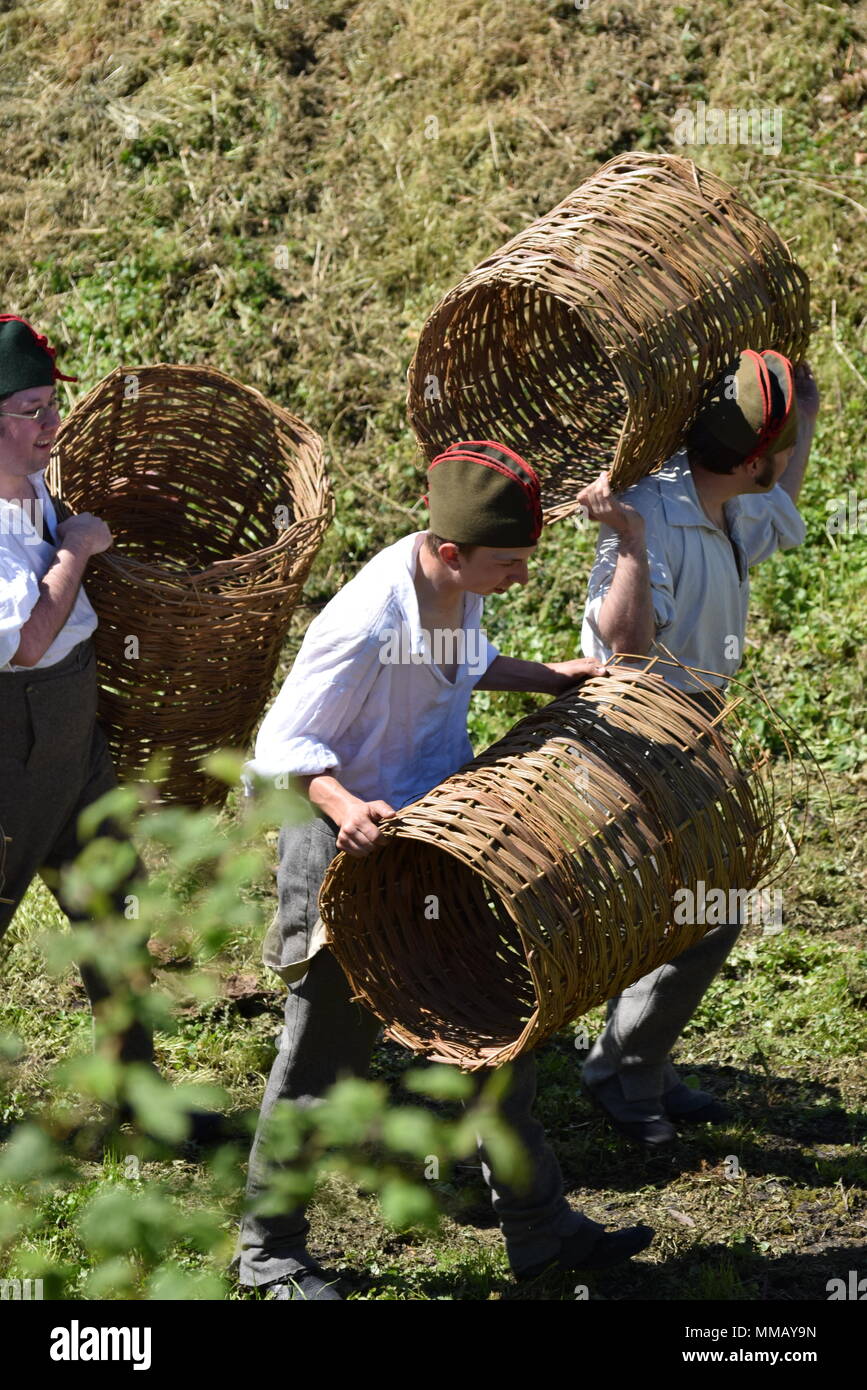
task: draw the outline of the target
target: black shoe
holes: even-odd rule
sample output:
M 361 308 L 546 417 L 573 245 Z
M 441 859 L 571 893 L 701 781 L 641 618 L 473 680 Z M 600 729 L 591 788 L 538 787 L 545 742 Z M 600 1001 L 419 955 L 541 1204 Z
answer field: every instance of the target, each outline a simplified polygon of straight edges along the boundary
M 588 1253 L 576 1254 L 574 1248 L 578 1238 L 578 1234 L 564 1238 L 559 1254 L 551 1260 L 535 1265 L 516 1273 L 515 1277 L 518 1283 L 528 1282 L 553 1269 L 568 1271 L 583 1270 L 603 1270 L 623 1262 L 647 1248 L 653 1240 L 655 1233 L 653 1229 L 642 1224 L 612 1232 L 602 1234 Z
M 193 1109 L 188 1112 L 190 1127 L 185 1144 L 199 1148 L 210 1148 L 229 1143 L 250 1144 L 252 1131 L 246 1121 L 249 1117 L 249 1112 L 231 1116 L 218 1112 Z
M 327 1280 L 323 1271 L 317 1267 L 300 1270 L 283 1280 L 277 1281 L 266 1286 L 265 1293 L 266 1301 L 345 1301 L 335 1288 L 335 1280 Z
M 585 1082 L 584 1089 L 589 1098 L 618 1132 L 626 1138 L 652 1151 L 663 1149 L 677 1140 L 677 1131 L 671 1120 L 661 1115 L 645 1119 L 621 1119 L 614 1115 L 603 1102 L 596 1088 L 590 1087 Z
M 677 1140 L 677 1132 L 674 1125 L 666 1119 L 653 1119 L 642 1121 L 621 1121 L 606 1111 L 607 1117 L 612 1126 L 625 1138 L 650 1150 L 660 1150 L 667 1147 Z
M 662 1095 L 662 1103 L 669 1118 L 676 1124 L 725 1123 L 731 1118 L 729 1108 L 722 1102 L 717 1100 L 707 1092 L 691 1090 L 681 1083 Z M 689 1102 L 700 1101 L 698 1105 Z
M 727 1122 L 731 1117 L 729 1108 L 723 1102 L 712 1100 L 707 1104 L 689 1111 L 673 1115 L 672 1119 L 679 1125 L 699 1124 L 703 1123 L 722 1124 Z
M 204 1152 L 224 1144 L 233 1144 L 246 1147 L 250 1144 L 252 1132 L 249 1122 L 251 1112 L 242 1112 L 238 1115 L 228 1116 L 218 1112 L 192 1108 L 185 1113 L 188 1126 L 187 1135 L 179 1141 L 171 1142 L 154 1135 L 138 1124 L 131 1106 L 125 1102 L 117 1110 L 117 1124 L 131 1124 L 134 1131 L 160 1151 L 170 1152 L 179 1156 L 193 1159 Z

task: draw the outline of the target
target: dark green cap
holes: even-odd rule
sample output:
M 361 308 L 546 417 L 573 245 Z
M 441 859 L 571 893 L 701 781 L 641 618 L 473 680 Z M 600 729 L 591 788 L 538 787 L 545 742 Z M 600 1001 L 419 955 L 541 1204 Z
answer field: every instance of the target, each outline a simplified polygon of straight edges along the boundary
M 66 376 L 57 369 L 54 359 L 56 350 L 49 345 L 46 337 L 37 334 L 30 324 L 17 316 L 0 315 L 0 398 L 23 390 L 51 385 L 57 380 L 76 381 L 75 377 Z
M 541 489 L 536 473 L 522 458 L 504 445 L 491 441 L 456 442 L 431 462 L 428 471 L 429 494 L 425 497 L 430 511 L 430 529 L 434 534 L 457 543 L 507 547 L 528 547 L 536 544 L 542 528 Z
M 745 350 L 707 392 L 697 417 L 687 436 L 687 443 L 719 463 L 734 467 L 766 454 L 780 452 L 795 442 L 798 427 L 793 368 L 790 360 L 774 350 L 757 351 Z

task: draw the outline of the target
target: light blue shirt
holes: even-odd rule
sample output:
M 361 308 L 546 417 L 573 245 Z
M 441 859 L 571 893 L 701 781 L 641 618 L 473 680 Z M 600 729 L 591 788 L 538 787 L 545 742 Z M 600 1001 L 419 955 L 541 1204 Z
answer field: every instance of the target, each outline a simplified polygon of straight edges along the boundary
M 765 494 L 741 494 L 724 505 L 729 536 L 710 519 L 700 503 L 685 450 L 680 452 L 654 473 L 624 491 L 622 500 L 644 516 L 656 635 L 650 654 L 665 657 L 664 647 L 682 663 L 710 673 L 702 680 L 721 689 L 737 671 L 743 658 L 749 599 L 749 569 L 780 549 L 789 549 L 803 543 L 807 527 L 789 495 L 778 484 Z M 582 632 L 582 649 L 585 656 L 605 661 L 611 654 L 596 626 L 600 609 L 610 587 L 619 554 L 617 532 L 601 525 L 594 565 L 590 576 Z M 679 689 L 698 691 L 703 686 L 677 667 L 659 665 L 656 669 Z

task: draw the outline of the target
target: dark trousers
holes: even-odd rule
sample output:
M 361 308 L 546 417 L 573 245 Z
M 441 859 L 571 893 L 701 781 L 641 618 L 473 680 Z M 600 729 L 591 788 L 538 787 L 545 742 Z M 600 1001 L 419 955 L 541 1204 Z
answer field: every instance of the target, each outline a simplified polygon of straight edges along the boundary
M 305 1249 L 309 1224 L 301 1206 L 268 1217 L 251 1209 L 267 1186 L 270 1168 L 264 1151 L 269 1115 L 279 1101 L 305 1107 L 313 1106 L 342 1075 L 364 1075 L 381 1023 L 362 1005 L 353 1001 L 351 987 L 333 954 L 326 948 L 315 955 L 304 977 L 290 987 L 285 1010 L 285 1024 L 267 1086 L 250 1160 L 247 1193 L 250 1208 L 243 1220 L 238 1250 L 241 1282 L 259 1286 L 288 1277 L 314 1262 Z M 490 1189 L 493 1208 L 505 1239 L 510 1264 L 516 1272 L 555 1257 L 565 1236 L 573 1236 L 582 1253 L 591 1249 L 605 1228 L 569 1207 L 565 1200 L 559 1164 L 532 1109 L 536 1092 L 536 1061 L 533 1053 L 520 1057 L 512 1066 L 511 1089 L 502 1102 L 502 1116 L 510 1124 L 528 1155 L 530 1175 L 527 1187 L 517 1192 L 498 1178 L 484 1150 L 480 1150 L 484 1177 Z M 312 822 L 284 827 L 280 839 L 277 934 L 282 935 L 282 951 L 273 940 L 272 947 L 284 966 L 306 958 L 309 938 L 316 919 L 319 887 L 335 850 L 336 830 L 330 822 L 318 817 Z
M 6 843 L 0 846 L 0 933 L 4 933 L 36 874 L 42 876 L 71 922 L 77 926 L 90 920 L 64 899 L 59 877 L 61 869 L 75 859 L 82 846 L 76 829 L 80 812 L 118 784 L 104 736 L 96 722 L 97 690 L 95 658 L 92 643 L 86 640 L 56 665 L 17 672 L 0 672 L 0 827 Z M 128 1061 L 153 1059 L 153 1047 L 149 1031 L 136 1022 L 121 1036 L 119 1056 Z M 83 963 L 80 972 L 94 1011 L 110 993 L 105 979 L 95 966 Z M 99 833 L 117 833 L 109 823 Z M 117 895 L 121 906 L 125 892 L 122 886 Z M 139 877 L 140 866 L 131 877 Z

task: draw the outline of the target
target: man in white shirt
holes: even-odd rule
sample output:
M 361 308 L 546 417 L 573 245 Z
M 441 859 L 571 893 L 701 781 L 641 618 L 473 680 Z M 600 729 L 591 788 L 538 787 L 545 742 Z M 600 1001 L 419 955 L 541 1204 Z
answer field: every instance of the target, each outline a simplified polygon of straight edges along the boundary
M 112 545 L 112 535 L 104 522 L 87 512 L 59 521 L 43 475 L 60 420 L 54 382 L 65 378 L 54 365 L 55 350 L 20 317 L 0 315 L 0 725 L 4 734 L 0 763 L 0 829 L 6 838 L 0 895 L 0 935 L 6 929 L 36 873 L 41 874 L 72 921 L 87 919 L 63 900 L 59 873 L 80 851 L 76 821 L 83 810 L 117 784 L 104 736 L 96 723 L 96 671 L 91 636 L 98 621 L 81 583 L 90 557 Z M 119 1054 L 125 1061 L 152 1061 L 153 1049 L 150 1031 L 136 1021 L 119 1038 Z M 92 964 L 81 964 L 81 974 L 95 1014 L 110 993 L 104 978 Z
M 707 673 L 700 679 L 721 692 L 742 663 L 749 596 L 749 568 L 777 551 L 801 544 L 806 528 L 796 506 L 815 427 L 819 395 L 807 363 L 796 369 L 780 353 L 746 351 L 710 389 L 684 448 L 661 468 L 617 497 L 611 492 L 606 473 L 578 496 L 591 519 L 601 522 L 595 563 L 589 581 L 582 636 L 583 652 L 604 661 L 613 653 L 666 655 Z M 741 926 L 735 921 L 712 929 L 698 945 L 636 983 L 609 1004 L 607 1025 L 584 1063 L 583 1079 L 593 1097 L 623 1135 L 654 1149 L 676 1138 L 675 1124 L 725 1120 L 727 1109 L 706 1092 L 689 1089 L 679 1081 L 668 1054 L 734 944 Z M 675 666 L 655 668 L 708 707 L 714 700 L 697 680 Z
M 110 529 L 97 517 L 85 512 L 60 521 L 43 476 L 60 421 L 54 382 L 69 379 L 55 367 L 55 349 L 23 319 L 0 315 L 0 732 L 0 831 L 5 841 L 0 859 L 0 935 L 6 930 L 35 875 L 41 875 L 74 925 L 89 919 L 64 898 L 59 874 L 82 849 L 76 826 L 81 812 L 118 784 L 106 742 L 97 722 L 97 680 L 92 636 L 98 621 L 82 583 L 90 558 L 113 544 Z M 151 1029 L 135 1020 L 117 1038 L 117 1055 L 122 1061 L 154 1064 Z M 235 1137 L 232 1127 L 216 1112 L 188 1110 L 188 1140 L 201 1145 Z M 101 971 L 84 962 L 79 969 L 96 1017 L 111 993 Z M 138 862 L 112 895 L 116 912 L 122 915 L 126 895 L 143 868 Z M 113 821 L 104 821 L 97 833 L 125 838 Z M 129 1106 L 121 1106 L 118 1118 L 129 1118 Z
M 366 1071 L 380 1022 L 352 998 L 350 986 L 333 956 L 316 937 L 318 890 L 337 849 L 359 856 L 375 851 L 383 819 L 422 795 L 472 757 L 465 718 L 473 689 L 540 691 L 554 696 L 602 669 L 594 659 L 545 664 L 503 657 L 481 632 L 482 597 L 528 581 L 527 563 L 542 529 L 539 484 L 530 466 L 503 445 L 476 441 L 454 445 L 432 462 L 428 474 L 431 531 L 408 535 L 378 554 L 330 602 L 309 629 L 292 670 L 260 730 L 249 771 L 262 777 L 297 777 L 317 813 L 312 822 L 282 828 L 276 914 L 263 957 L 290 985 L 281 1044 L 267 1087 L 249 1168 L 248 1197 L 252 1203 L 267 1185 L 269 1169 L 261 1146 L 269 1114 L 279 1100 L 312 1105 L 342 1074 Z M 530 1189 L 519 1193 L 498 1182 L 483 1154 L 483 1166 L 516 1278 L 530 1279 L 547 1268 L 605 1267 L 645 1249 L 653 1232 L 641 1226 L 611 1233 L 568 1207 L 558 1164 L 531 1109 L 535 1093 L 535 1058 L 529 1054 L 515 1063 L 504 1112 L 530 1155 Z M 306 1247 L 308 1224 L 301 1207 L 272 1217 L 249 1211 L 243 1221 L 239 1250 L 241 1281 L 283 1301 L 339 1299 Z

